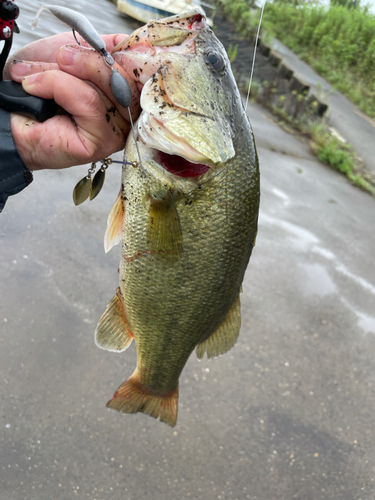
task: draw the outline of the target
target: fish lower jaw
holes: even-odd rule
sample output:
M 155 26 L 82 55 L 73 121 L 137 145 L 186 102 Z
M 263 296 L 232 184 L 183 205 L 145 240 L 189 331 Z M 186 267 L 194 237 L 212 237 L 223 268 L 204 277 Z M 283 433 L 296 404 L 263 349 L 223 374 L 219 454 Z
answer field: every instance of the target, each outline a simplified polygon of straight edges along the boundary
M 149 114 L 143 111 L 138 121 L 137 132 L 139 140 L 149 148 L 166 155 L 180 157 L 182 162 L 187 162 L 193 164 L 206 165 L 206 172 L 212 166 L 212 162 L 193 147 L 185 140 L 175 135 L 164 125 L 162 121 L 156 119 Z M 178 175 L 178 171 L 186 170 L 188 168 L 185 164 L 180 168 L 176 167 L 176 161 L 173 162 L 175 166 L 169 169 L 170 160 L 165 158 L 161 163 L 165 169 Z M 153 160 L 158 161 L 156 157 Z M 190 175 L 181 175 L 185 177 Z
M 139 141 L 142 145 L 143 153 L 147 155 L 155 163 L 164 170 L 173 175 L 184 178 L 189 177 L 199 177 L 209 171 L 210 167 L 210 160 L 203 156 L 185 141 L 180 139 L 175 136 L 164 127 L 162 123 L 155 120 L 151 121 L 145 112 L 143 116 L 139 119 L 137 132 Z

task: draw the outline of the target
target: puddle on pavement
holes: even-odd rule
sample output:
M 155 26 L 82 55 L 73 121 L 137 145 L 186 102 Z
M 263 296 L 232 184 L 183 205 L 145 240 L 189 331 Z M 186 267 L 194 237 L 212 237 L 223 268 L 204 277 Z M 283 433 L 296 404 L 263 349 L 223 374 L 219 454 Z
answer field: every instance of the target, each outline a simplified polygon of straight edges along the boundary
M 314 263 L 316 264 L 299 264 L 303 271 L 302 286 L 307 293 L 314 294 L 321 296 L 332 294 L 337 292 L 337 288 L 334 282 L 325 268 L 320 264 Z
M 260 225 L 263 224 L 272 225 L 276 226 L 280 229 L 285 231 L 288 235 L 288 242 L 293 244 L 296 250 L 299 250 L 305 252 L 310 250 L 311 246 L 318 243 L 319 239 L 311 232 L 302 227 L 280 219 L 271 217 L 261 212 L 260 217 Z
M 357 322 L 358 326 L 365 334 L 370 333 L 375 334 L 375 317 L 371 315 L 358 310 L 358 309 L 345 299 L 341 298 L 343 304 L 355 314 L 357 318 Z

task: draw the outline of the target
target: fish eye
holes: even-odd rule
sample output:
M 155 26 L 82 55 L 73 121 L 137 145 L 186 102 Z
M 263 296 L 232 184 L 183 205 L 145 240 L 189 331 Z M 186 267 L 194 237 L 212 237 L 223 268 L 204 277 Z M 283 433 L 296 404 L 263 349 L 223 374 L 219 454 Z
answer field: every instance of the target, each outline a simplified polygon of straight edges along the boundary
M 216 72 L 221 76 L 224 74 L 225 70 L 225 63 L 224 59 L 221 55 L 221 54 L 213 52 L 208 52 L 205 56 L 206 63 L 208 67 Z

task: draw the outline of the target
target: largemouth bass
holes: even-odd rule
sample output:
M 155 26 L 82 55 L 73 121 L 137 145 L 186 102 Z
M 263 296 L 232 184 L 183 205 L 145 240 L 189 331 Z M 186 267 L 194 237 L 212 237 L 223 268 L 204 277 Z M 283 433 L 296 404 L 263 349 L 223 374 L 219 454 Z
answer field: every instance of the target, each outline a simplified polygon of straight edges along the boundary
M 99 347 L 115 351 L 125 351 L 134 337 L 137 350 L 137 366 L 131 377 L 118 388 L 106 406 L 127 413 L 143 412 L 172 426 L 176 425 L 179 377 L 192 351 L 196 348 L 198 358 L 218 356 L 228 351 L 236 342 L 240 327 L 240 291 L 245 271 L 255 242 L 259 204 L 259 180 L 258 161 L 251 127 L 244 110 L 225 50 L 206 23 L 203 11 L 198 8 L 188 13 L 157 21 L 151 21 L 120 44 L 114 55 L 117 60 L 143 88 L 141 94 L 142 113 L 136 124 L 137 142 L 130 136 L 123 156 L 126 162 L 139 162 L 138 147 L 145 176 L 138 169 L 128 165 L 123 168 L 121 191 L 109 215 L 105 243 L 106 251 L 122 239 L 122 256 L 119 273 L 120 286 L 99 322 L 96 332 L 96 342 Z

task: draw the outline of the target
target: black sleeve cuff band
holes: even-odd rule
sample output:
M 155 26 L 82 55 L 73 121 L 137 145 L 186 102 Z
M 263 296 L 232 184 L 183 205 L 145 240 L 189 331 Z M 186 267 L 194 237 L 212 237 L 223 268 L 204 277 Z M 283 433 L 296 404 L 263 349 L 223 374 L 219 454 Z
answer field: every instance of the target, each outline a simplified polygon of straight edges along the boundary
M 16 149 L 11 131 L 10 114 L 2 109 L 0 109 L 0 212 L 1 212 L 8 197 L 18 193 L 32 182 L 33 178 L 32 174 L 24 163 Z

